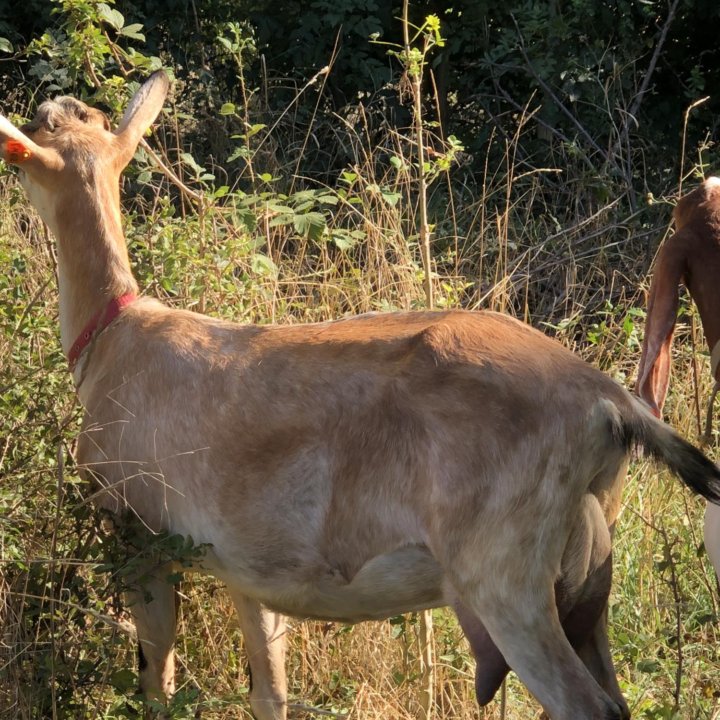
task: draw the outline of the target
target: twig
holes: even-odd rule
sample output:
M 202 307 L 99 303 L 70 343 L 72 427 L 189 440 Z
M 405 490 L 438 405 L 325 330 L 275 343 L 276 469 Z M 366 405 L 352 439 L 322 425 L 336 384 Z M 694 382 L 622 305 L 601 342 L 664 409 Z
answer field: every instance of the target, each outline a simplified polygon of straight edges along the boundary
M 697 347 L 696 336 L 698 331 L 695 317 L 695 313 L 691 313 L 691 328 L 690 335 L 692 358 L 691 364 L 693 380 L 693 400 L 695 411 L 698 437 L 703 437 L 703 430 L 701 417 L 699 381 L 699 376 L 697 364 Z M 712 411 L 712 404 L 709 410 Z
M 563 132 L 549 124 L 536 114 L 534 117 L 535 122 L 546 130 L 565 145 L 570 145 L 571 141 Z M 493 83 L 499 95 L 517 111 L 523 111 L 525 108 L 513 98 L 501 84 L 497 78 L 493 74 Z M 483 104 L 483 108 L 503 136 L 507 137 L 507 134 L 502 127 L 502 125 L 487 106 Z M 596 166 L 584 151 L 582 147 L 578 147 L 582 161 L 586 164 L 589 169 L 595 170 Z M 496 63 L 490 66 L 495 67 Z
M 706 97 L 699 99 L 690 105 L 686 110 L 684 114 L 683 132 L 682 135 L 680 166 L 680 173 L 678 187 L 678 197 L 680 197 L 682 193 L 682 185 L 685 177 L 684 170 L 685 153 L 687 132 L 690 112 L 695 108 L 709 100 L 711 96 L 706 96 Z
M 670 27 L 679 4 L 679 0 L 675 0 L 668 10 L 668 15 L 662 28 L 647 70 L 643 78 L 641 85 L 630 106 L 623 115 L 622 128 L 615 143 L 610 151 L 610 155 L 614 156 L 618 148 L 623 144 L 626 149 L 626 159 L 625 176 L 632 208 L 635 209 L 635 195 L 632 191 L 632 170 L 630 162 L 630 119 L 637 125 L 636 117 L 645 95 L 649 88 L 651 79 L 658 61 Z
M 424 131 L 422 111 L 422 81 L 424 62 L 424 57 L 423 62 L 415 74 L 410 77 L 413 90 L 414 120 L 416 139 L 418 171 L 419 210 L 420 214 L 419 239 L 424 270 L 424 286 L 427 309 L 432 310 L 434 304 L 432 278 L 432 260 L 430 248 L 430 234 L 427 209 L 427 182 L 425 168 L 425 154 Z M 410 63 L 409 17 L 408 19 L 409 1 L 404 0 L 403 7 L 403 27 L 406 63 Z M 411 75 L 406 64 L 405 73 Z
M 277 126 L 284 117 L 299 100 L 302 95 L 312 86 L 316 84 L 320 78 L 329 73 L 330 67 L 324 65 L 313 77 L 309 79 L 283 111 L 278 117 L 271 127 L 267 131 L 256 147 L 253 155 L 256 155 L 267 139 L 270 137 Z
M 56 563 L 58 531 L 61 518 L 61 512 L 65 491 L 63 446 L 61 437 L 59 437 L 56 456 L 57 464 L 57 487 L 55 515 L 50 546 L 49 585 L 50 593 L 49 604 L 50 610 L 51 678 L 52 720 L 57 720 L 56 678 L 55 674 L 56 642 L 55 612 L 56 592 L 55 584 L 56 580 Z
M 140 142 L 141 148 L 146 152 L 173 184 L 175 184 L 182 193 L 202 206 L 204 203 L 204 196 L 190 189 L 163 161 L 160 157 L 143 138 Z
M 681 604 L 682 600 L 678 586 L 676 569 L 674 559 L 672 555 L 672 547 L 668 539 L 665 529 L 661 527 L 659 530 L 663 538 L 664 542 L 666 556 L 671 575 L 670 584 L 673 593 L 676 630 L 677 654 L 677 664 L 675 676 L 675 688 L 673 694 L 676 708 L 680 707 L 680 700 L 684 658 L 683 654 L 682 635 L 682 621 Z
M 424 275 L 424 291 L 427 310 L 432 310 L 434 305 L 432 277 L 432 261 L 427 206 L 427 187 L 422 99 L 422 86 L 424 59 L 414 73 L 410 71 L 411 44 L 409 30 L 409 0 L 404 0 L 402 21 L 405 55 L 405 72 L 411 82 L 414 113 L 413 123 L 416 140 L 420 223 L 418 232 Z M 435 680 L 435 674 L 433 652 L 433 626 L 432 611 L 426 610 L 419 613 L 419 659 L 421 684 L 420 695 L 421 720 L 430 720 L 434 715 L 434 705 L 433 701 Z
M 608 160 L 610 159 L 589 133 L 547 84 L 536 72 L 525 50 L 523 38 L 515 16 L 511 15 L 512 19 L 517 31 L 519 39 L 519 49 L 528 68 L 531 74 L 541 88 L 552 100 L 561 112 L 566 116 L 595 151 Z
M 308 123 L 308 130 L 304 137 L 298 154 L 298 158 L 292 178 L 290 193 L 294 191 L 296 180 L 300 173 L 300 168 L 316 117 L 330 73 L 335 63 L 340 50 L 341 40 L 341 33 L 338 31 L 333 49 L 329 60 L 317 95 L 317 99 Z
M 668 33 L 671 24 L 674 19 L 680 0 L 674 0 L 668 11 L 668 15 L 663 26 L 648 67 L 640 87 L 627 113 L 633 118 L 638 112 L 643 99 L 649 87 L 651 79 L 658 61 Z
M 22 313 L 16 324 L 10 337 L 11 344 L 15 339 L 18 332 L 27 316 L 49 284 L 53 276 L 48 276 L 48 278 L 44 281 L 24 308 Z

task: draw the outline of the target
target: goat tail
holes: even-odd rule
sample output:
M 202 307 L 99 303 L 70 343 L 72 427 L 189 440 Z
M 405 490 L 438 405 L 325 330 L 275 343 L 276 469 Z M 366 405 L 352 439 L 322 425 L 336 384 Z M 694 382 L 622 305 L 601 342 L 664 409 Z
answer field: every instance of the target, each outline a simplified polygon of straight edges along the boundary
M 628 450 L 633 446 L 641 447 L 647 454 L 664 464 L 686 484 L 691 490 L 715 504 L 720 505 L 720 468 L 693 445 L 683 438 L 667 424 L 653 416 L 641 401 L 631 396 L 632 407 L 629 412 L 621 413 L 616 428 L 620 440 Z

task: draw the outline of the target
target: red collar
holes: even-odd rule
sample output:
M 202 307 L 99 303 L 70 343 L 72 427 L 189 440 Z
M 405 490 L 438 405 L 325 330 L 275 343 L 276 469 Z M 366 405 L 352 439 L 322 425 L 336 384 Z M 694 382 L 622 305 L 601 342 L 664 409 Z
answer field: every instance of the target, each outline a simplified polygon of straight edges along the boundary
M 68 354 L 68 358 L 70 370 L 73 371 L 78 360 L 83 351 L 89 344 L 94 337 L 106 328 L 118 317 L 122 310 L 135 301 L 138 297 L 133 293 L 127 293 L 109 301 L 105 307 L 94 315 L 84 328 L 71 347 Z

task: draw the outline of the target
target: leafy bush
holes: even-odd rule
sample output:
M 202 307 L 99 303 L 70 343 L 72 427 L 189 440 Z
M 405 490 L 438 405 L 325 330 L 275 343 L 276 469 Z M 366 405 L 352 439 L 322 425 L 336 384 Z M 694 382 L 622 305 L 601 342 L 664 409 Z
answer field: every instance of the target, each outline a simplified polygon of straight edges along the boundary
M 679 137 L 686 108 L 717 79 L 716 4 L 679 0 L 670 6 L 648 3 L 559 3 L 419 2 L 410 9 L 416 27 L 425 28 L 408 55 L 402 33 L 400 4 L 361 0 L 305 3 L 58 0 L 51 5 L 30 0 L 2 14 L 5 112 L 28 118 L 44 94 L 71 93 L 100 104 L 115 118 L 140 79 L 161 63 L 175 74 L 175 94 L 150 144 L 170 173 L 141 148 L 122 185 L 133 268 L 145 292 L 169 303 L 244 322 L 297 322 L 329 319 L 356 312 L 424 307 L 428 277 L 438 306 L 504 309 L 544 328 L 622 381 L 632 380 L 643 320 L 642 293 L 653 249 L 664 231 L 682 167 L 703 173 L 714 157 L 716 107 L 709 101 L 690 114 L 684 158 Z M 10 718 L 133 717 L 139 710 L 128 623 L 118 598 L 129 564 L 91 515 L 73 460 L 79 412 L 57 337 L 55 270 L 52 248 L 9 171 L 0 176 L 0 431 L 0 716 Z M 716 599 L 711 575 L 699 554 L 699 508 L 673 484 L 659 485 L 642 464 L 631 471 L 626 512 L 618 531 L 616 593 L 611 609 L 615 657 L 636 717 L 711 717 L 715 703 Z M 417 717 L 416 618 L 396 618 L 390 623 L 345 627 L 298 623 L 291 626 L 290 685 L 294 704 L 378 718 Z M 178 693 L 171 716 L 236 717 L 247 708 L 241 635 L 229 623 L 231 606 L 216 581 L 184 584 Z M 451 616 L 436 611 L 437 717 L 469 716 L 475 712 L 469 653 Z M 668 403 L 672 422 L 692 436 L 692 353 L 687 322 L 679 324 L 678 379 Z M 535 707 L 522 688 L 510 683 L 510 717 L 528 717 Z M 187 539 L 163 538 L 161 551 L 183 558 L 197 551 Z M 408 83 L 414 61 L 423 66 L 419 97 Z M 428 257 L 423 256 L 420 208 L 426 208 Z M 446 41 L 426 48 L 423 34 L 437 31 Z M 703 25 L 690 41 L 695 16 Z

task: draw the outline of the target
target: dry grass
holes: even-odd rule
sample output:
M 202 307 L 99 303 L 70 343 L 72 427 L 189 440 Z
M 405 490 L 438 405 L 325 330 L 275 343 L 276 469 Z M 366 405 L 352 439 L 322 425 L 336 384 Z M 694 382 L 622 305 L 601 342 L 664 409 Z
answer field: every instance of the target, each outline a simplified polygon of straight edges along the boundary
M 0 718 L 130 718 L 134 657 L 123 613 L 115 603 L 113 573 L 102 572 L 102 545 L 82 501 L 84 489 L 73 472 L 73 451 L 79 413 L 58 343 L 54 260 L 43 231 L 8 172 L 0 182 L 0 384 Z M 359 312 L 423 306 L 422 269 L 415 231 L 416 199 L 409 142 L 393 133 L 378 140 L 360 120 L 343 135 L 353 159 L 335 205 L 312 205 L 325 216 L 323 233 L 314 239 L 299 231 L 277 208 L 295 202 L 259 186 L 249 199 L 233 193 L 198 212 L 180 200 L 168 202 L 169 187 L 157 177 L 126 201 L 133 220 L 128 230 L 134 264 L 146 292 L 174 304 L 244 321 L 289 323 L 322 320 Z M 528 112 L 507 137 L 494 139 L 497 161 L 477 183 L 460 168 L 435 180 L 429 202 L 435 228 L 434 285 L 438 305 L 505 310 L 543 328 L 619 379 L 631 384 L 639 352 L 643 316 L 631 312 L 642 305 L 649 239 L 655 248 L 670 212 L 646 213 L 642 223 L 622 212 L 620 203 L 598 200 L 597 188 L 554 168 L 526 168 L 515 153 L 532 115 Z M 640 461 L 632 466 L 616 543 L 616 579 L 611 611 L 613 649 L 626 694 L 637 718 L 718 718 L 717 590 L 701 548 L 701 505 L 665 474 Z M 409 720 L 418 716 L 417 626 L 415 617 L 349 627 L 320 623 L 291 623 L 288 669 L 293 718 L 316 717 L 308 708 L 319 708 L 326 717 Z M 180 689 L 202 689 L 175 717 L 191 717 L 197 702 L 205 704 L 204 718 L 250 718 L 244 693 L 248 683 L 240 635 L 225 591 L 211 578 L 186 581 L 178 644 Z M 447 611 L 435 611 L 435 655 L 438 660 L 435 706 L 437 720 L 465 717 L 500 718 L 500 703 L 478 711 L 472 684 L 474 665 L 457 625 Z M 706 358 L 693 356 L 687 325 L 679 331 L 668 420 L 689 437 L 696 437 L 693 362 L 699 362 L 700 401 L 709 394 Z M 509 682 L 506 719 L 523 720 L 538 715 L 537 706 L 515 679 Z M 335 240 L 353 231 L 356 244 L 343 250 Z M 255 224 L 242 224 L 249 207 Z

